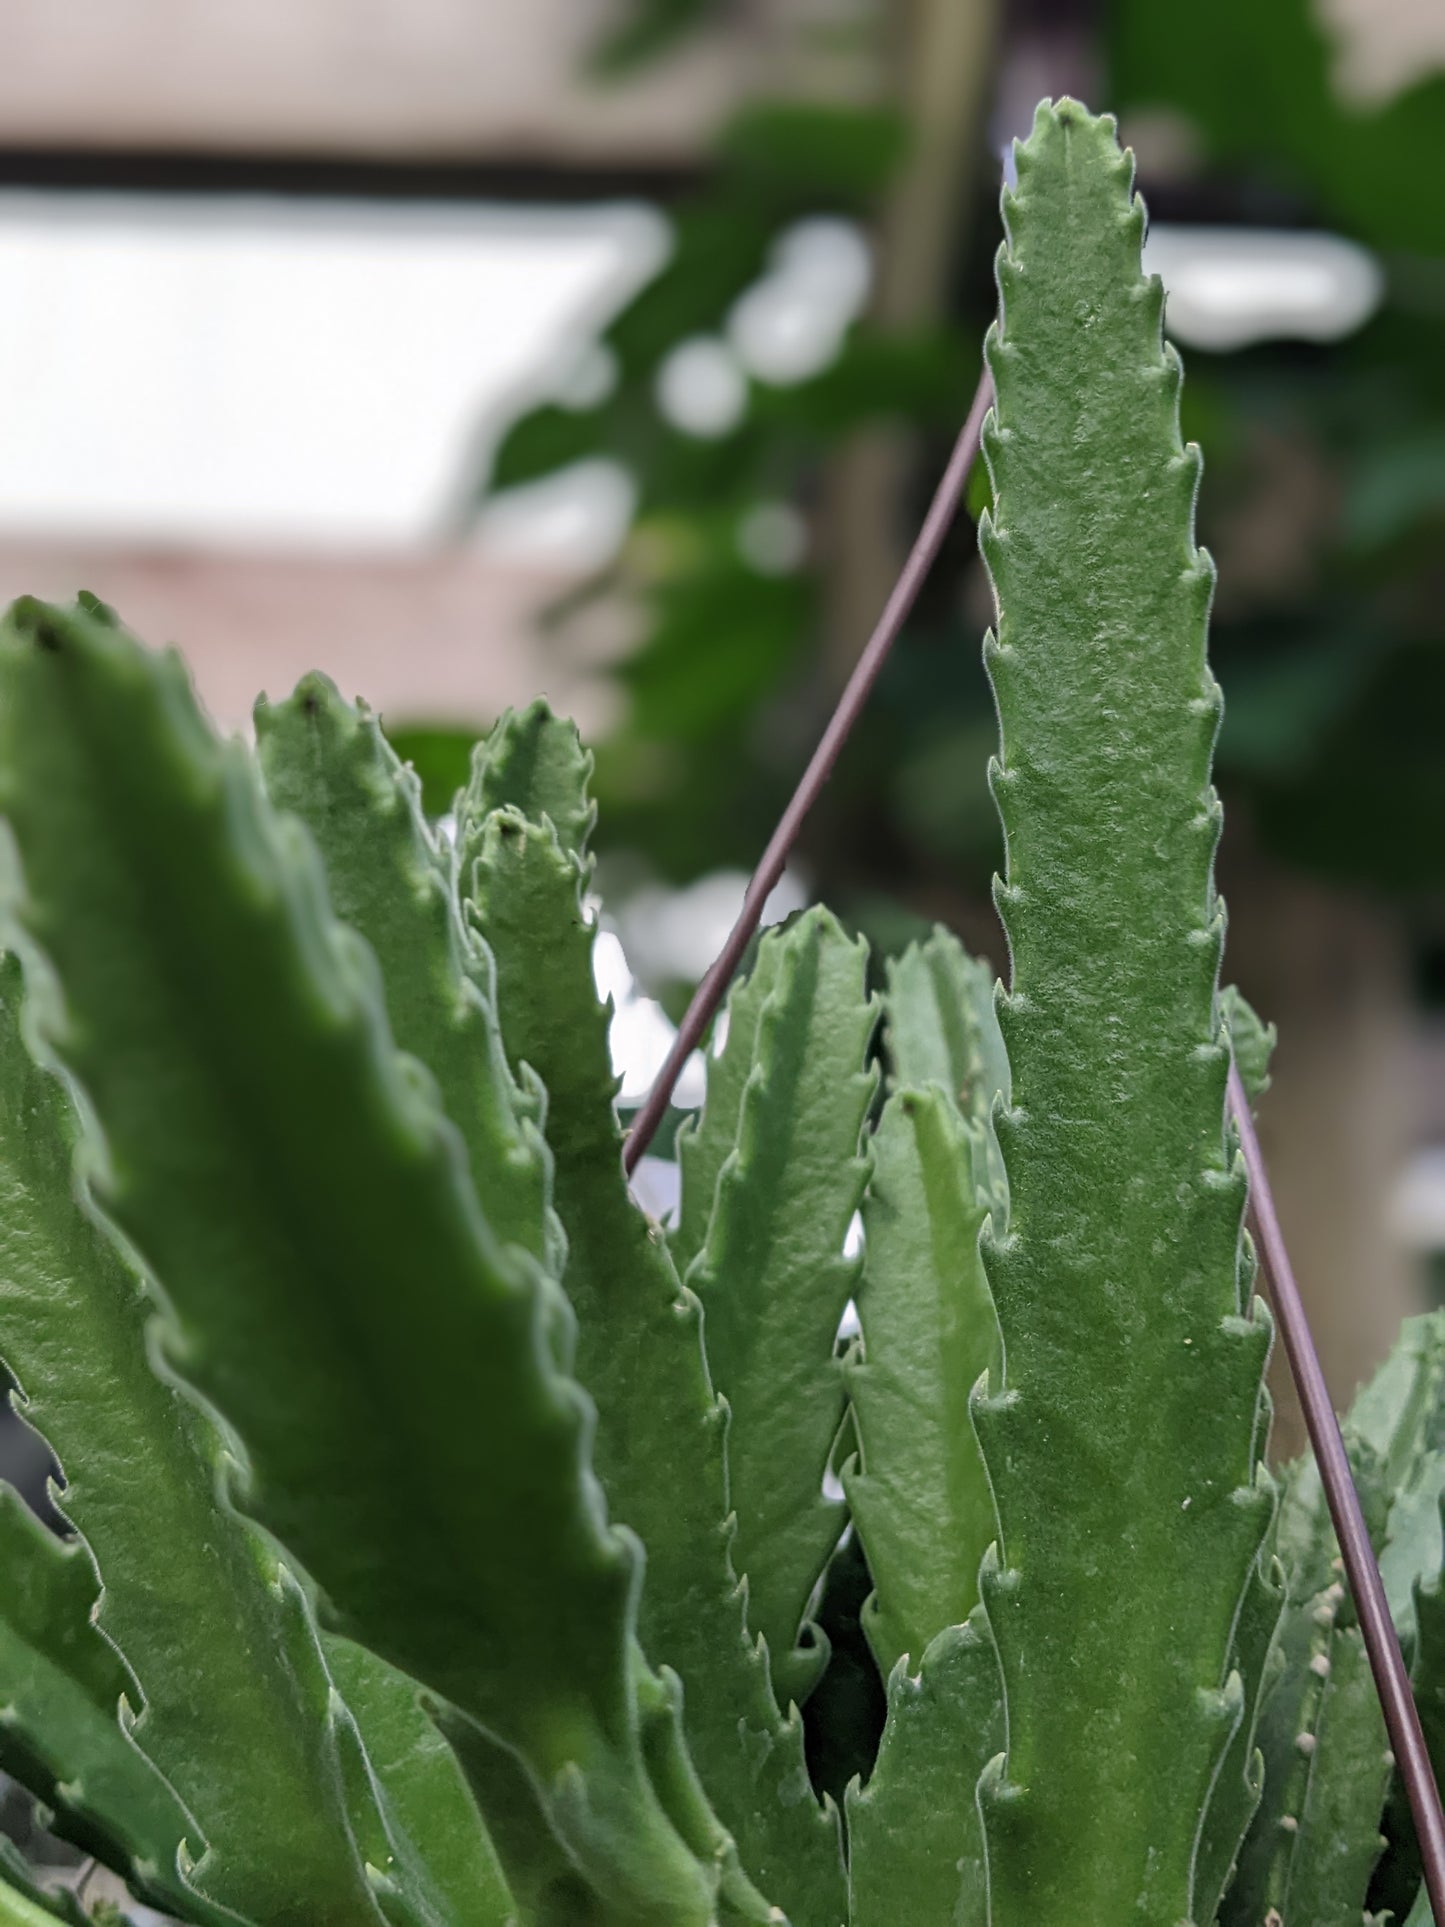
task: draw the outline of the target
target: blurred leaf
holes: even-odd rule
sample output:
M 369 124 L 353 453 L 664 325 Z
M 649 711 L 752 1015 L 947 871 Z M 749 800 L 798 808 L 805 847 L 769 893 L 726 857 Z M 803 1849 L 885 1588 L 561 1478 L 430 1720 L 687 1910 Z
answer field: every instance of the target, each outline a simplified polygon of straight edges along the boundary
M 1445 428 L 1436 427 L 1384 437 L 1363 455 L 1352 478 L 1344 509 L 1344 530 L 1352 542 L 1362 549 L 1380 548 L 1425 524 L 1445 521 Z
M 975 463 L 969 479 L 965 495 L 966 512 L 975 523 L 979 522 L 986 511 L 992 514 L 993 506 L 992 487 L 986 463 L 980 461 Z
M 498 490 L 520 486 L 602 452 L 612 452 L 611 412 L 606 406 L 585 410 L 569 409 L 556 404 L 544 404 L 529 411 L 512 424 L 493 455 L 489 487 Z
M 625 378 L 655 369 L 673 348 L 690 336 L 718 329 L 735 300 L 765 271 L 773 243 L 788 221 L 826 211 L 860 213 L 887 183 L 907 149 L 905 121 L 891 108 L 785 103 L 745 109 L 725 135 L 719 151 L 719 178 L 703 199 L 673 214 L 673 247 L 667 263 L 610 327 L 607 336 Z
M 736 298 L 764 271 L 779 224 L 778 215 L 739 194 L 682 210 L 673 217 L 673 249 L 665 266 L 613 324 L 606 337 L 625 377 L 654 369 L 675 346 L 692 335 L 715 330 Z
M 792 662 L 807 628 L 814 597 L 814 584 L 800 576 L 768 577 L 721 558 L 660 587 L 655 593 L 656 612 L 647 648 L 622 667 L 620 675 L 632 698 L 630 728 L 643 735 L 686 740 L 707 734 L 750 710 L 775 687 Z
M 696 1121 L 697 1111 L 671 1104 L 653 1135 L 646 1155 L 652 1159 L 675 1160 L 678 1134 L 684 1124 Z M 641 1103 L 629 1105 L 619 1105 L 619 1117 L 624 1132 L 630 1129 Z M 690 997 L 692 986 L 673 986 L 680 996 L 683 1010 Z
M 623 729 L 598 746 L 594 790 L 601 800 L 611 849 L 646 853 L 647 868 L 658 877 L 680 884 L 690 882 L 709 869 L 728 866 L 746 870 L 754 865 L 788 792 L 775 769 L 759 762 L 744 719 L 685 745 L 641 739 L 633 729 Z
M 623 21 L 604 38 L 593 59 L 594 71 L 603 76 L 625 75 L 670 48 L 677 41 L 706 22 L 711 14 L 723 12 L 720 0 L 629 0 Z
M 1445 251 L 1445 199 L 1440 195 L 1441 129 L 1445 124 L 1445 79 L 1432 74 L 1373 112 L 1343 102 L 1332 83 L 1339 58 L 1308 0 L 1216 0 L 1210 7 L 1160 6 L 1156 0 L 1121 0 L 1110 10 L 1113 95 L 1121 110 L 1164 107 L 1192 120 L 1212 161 L 1246 164 L 1284 186 L 1307 191 L 1327 216 L 1376 246 L 1434 253 Z
M 1445 853 L 1438 829 L 1445 816 L 1445 764 L 1440 755 L 1440 718 L 1445 715 L 1445 647 L 1417 642 L 1396 651 L 1328 734 L 1306 771 L 1294 783 L 1261 782 L 1254 805 L 1260 832 L 1277 854 L 1305 869 L 1346 878 L 1374 888 L 1411 893 L 1445 887 Z
M 510 427 L 493 457 L 488 488 L 497 491 L 530 483 L 599 453 L 626 464 L 638 487 L 637 514 L 717 511 L 736 497 L 792 492 L 798 473 L 834 443 L 872 421 L 894 418 L 931 426 L 961 416 L 973 388 L 977 359 L 954 333 L 937 331 L 911 336 L 888 336 L 862 326 L 851 331 L 835 360 L 817 374 L 793 384 L 750 382 L 746 409 L 736 429 L 716 437 L 697 437 L 673 426 L 655 400 L 651 370 L 635 371 L 619 392 L 598 408 L 581 412 L 546 403 L 522 416 Z M 689 303 L 697 296 L 695 285 L 685 293 Z
M 628 452 L 637 486 L 636 513 L 639 522 L 651 514 L 674 518 L 674 528 L 680 527 L 682 516 L 694 515 L 703 520 L 727 513 L 737 499 L 754 496 L 760 479 L 786 466 L 790 480 L 794 469 L 775 437 L 771 446 L 748 414 L 732 434 L 712 439 L 695 437 L 675 430 L 658 411 L 651 414 L 645 440 L 630 444 L 626 436 L 619 437 L 619 447 Z
M 802 382 L 786 385 L 757 385 L 754 412 L 763 426 L 785 425 L 805 430 L 824 444 L 872 420 L 894 416 L 932 427 L 963 415 L 978 375 L 978 352 L 953 331 L 936 330 L 912 335 L 884 334 L 866 325 L 851 330 L 838 357 L 819 373 Z
M 757 104 L 740 114 L 722 139 L 721 157 L 775 191 L 781 188 L 800 199 L 862 202 L 884 190 L 905 158 L 911 141 L 906 118 L 896 107 L 818 102 L 778 102 Z
M 1209 359 L 1201 355 L 1192 358 L 1180 400 L 1181 434 L 1185 441 L 1195 441 L 1205 450 L 1211 476 L 1220 472 L 1223 466 L 1238 461 L 1252 418 L 1249 412 L 1241 409 L 1231 377 L 1251 365 L 1248 357 Z
M 422 785 L 423 805 L 429 818 L 439 817 L 451 809 L 457 793 L 467 783 L 473 745 L 485 729 L 459 729 L 451 725 L 414 724 L 398 727 L 386 723 L 386 737 L 401 760 L 412 765 Z
M 981 868 L 1001 855 L 1001 836 L 987 778 L 988 762 L 996 747 L 997 726 L 991 717 L 981 716 L 940 734 L 933 733 L 899 765 L 893 784 L 893 802 L 903 828 L 937 862 Z
M 1372 639 L 1368 634 L 1350 633 L 1344 635 L 1311 637 L 1291 648 L 1269 647 L 1264 639 L 1255 659 L 1235 657 L 1229 671 L 1221 676 L 1225 690 L 1225 709 L 1218 754 L 1220 769 L 1231 775 L 1261 775 L 1279 780 L 1302 768 L 1319 747 L 1328 729 L 1345 713 L 1372 671 Z

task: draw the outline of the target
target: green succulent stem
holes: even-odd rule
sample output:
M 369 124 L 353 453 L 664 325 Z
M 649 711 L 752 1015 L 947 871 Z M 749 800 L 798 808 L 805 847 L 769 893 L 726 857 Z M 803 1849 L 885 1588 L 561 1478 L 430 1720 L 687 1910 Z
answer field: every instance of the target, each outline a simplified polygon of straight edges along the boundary
M 586 853 L 560 844 L 556 821 L 587 822 L 586 795 L 568 801 L 553 794 L 543 822 L 530 823 L 505 801 L 478 820 L 464 800 L 460 839 L 471 866 L 460 878 L 470 916 L 497 959 L 499 1008 L 514 1062 L 532 1067 L 546 1087 L 549 1138 L 555 1161 L 556 1200 L 569 1243 L 564 1283 L 578 1320 L 577 1370 L 597 1402 L 595 1464 L 614 1513 L 638 1532 L 649 1551 L 639 1619 L 646 1651 L 684 1681 L 683 1725 L 696 1767 L 752 1878 L 785 1908 L 795 1927 L 836 1927 L 846 1907 L 836 1815 L 819 1804 L 807 1779 L 799 1717 L 775 1704 L 768 1654 L 748 1627 L 747 1593 L 734 1566 L 725 1435 L 729 1416 L 711 1381 L 699 1298 L 679 1280 L 666 1240 L 630 1199 L 623 1176 L 605 1006 L 598 1001 L 592 974 L 593 925 L 580 904 Z M 494 765 L 512 739 L 505 728 L 477 759 L 492 775 L 469 786 L 473 797 L 515 792 Z M 586 761 L 557 754 L 527 757 L 527 768 L 570 769 L 574 783 L 586 783 Z
M 7 1882 L 0 1880 L 0 1927 L 54 1927 L 55 1915 L 47 1911 L 17 1891 Z
M 1273 1509 L 1269 1482 L 1256 1460 L 1267 1326 L 1241 1315 L 1244 1181 L 1223 1126 L 1229 1043 L 1217 991 L 1224 922 L 1211 879 L 1221 815 L 1208 778 L 1221 701 L 1204 653 L 1213 570 L 1192 539 L 1199 459 L 1178 437 L 1179 360 L 1160 341 L 1162 290 L 1139 269 L 1144 216 L 1112 127 L 1068 100 L 1041 106 L 1003 205 L 1008 239 L 997 260 L 1002 314 L 988 341 L 997 402 L 983 439 L 996 501 L 979 534 L 998 600 L 998 630 L 985 649 L 1002 731 L 991 779 L 1005 833 L 1008 870 L 997 891 L 1013 968 L 999 1013 L 1012 1078 L 1011 1104 L 996 1120 L 1011 1193 L 1008 1229 L 983 1245 L 1003 1342 L 1003 1374 L 974 1415 L 999 1514 L 1000 1542 L 982 1589 L 1005 1680 L 1009 1743 L 983 1788 L 995 1927 L 1060 1919 L 1168 1924 L 1192 1918 L 1195 1850 L 1220 1761 L 1245 1708 L 1231 1647 L 1239 1606 Z

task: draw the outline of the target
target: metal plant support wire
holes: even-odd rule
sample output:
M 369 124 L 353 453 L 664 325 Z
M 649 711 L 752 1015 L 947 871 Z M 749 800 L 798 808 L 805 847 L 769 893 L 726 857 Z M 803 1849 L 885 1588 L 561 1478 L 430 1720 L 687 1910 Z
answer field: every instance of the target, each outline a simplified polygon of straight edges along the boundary
M 1229 1103 L 1249 1177 L 1250 1213 L 1262 1264 L 1344 1562 L 1394 1755 L 1405 1783 L 1420 1848 L 1424 1878 L 1436 1922 L 1445 1922 L 1445 1827 L 1438 1789 L 1394 1626 L 1335 1413 L 1284 1240 L 1248 1102 L 1237 1066 L 1230 1066 Z
M 1272 1192 L 1238 1070 L 1231 1066 L 1227 1097 L 1249 1176 L 1250 1209 L 1265 1278 L 1312 1444 L 1397 1764 L 1404 1782 L 1420 1848 L 1424 1881 L 1435 1919 L 1445 1927 L 1445 1817 L 1401 1651 L 1317 1351 L 1280 1229 Z M 631 1176 L 665 1115 L 684 1064 L 703 1037 L 761 920 L 763 908 L 909 614 L 957 512 L 976 458 L 993 387 L 985 370 L 939 487 L 894 589 L 748 886 L 742 908 L 722 950 L 698 986 L 667 1058 L 632 1124 L 624 1146 L 624 1167 Z

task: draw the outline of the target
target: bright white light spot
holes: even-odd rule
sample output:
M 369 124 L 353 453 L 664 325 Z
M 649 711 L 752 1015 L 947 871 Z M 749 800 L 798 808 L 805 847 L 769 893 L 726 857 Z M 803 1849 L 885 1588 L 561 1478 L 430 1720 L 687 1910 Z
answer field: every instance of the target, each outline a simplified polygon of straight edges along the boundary
M 1420 1151 L 1407 1168 L 1397 1187 L 1391 1209 L 1392 1230 L 1399 1239 L 1411 1248 L 1422 1251 L 1445 1251 L 1445 1146 L 1433 1146 Z
M 1336 93 L 1348 105 L 1376 113 L 1400 93 L 1445 67 L 1445 9 L 1426 0 L 1316 0 L 1315 11 L 1335 44 L 1332 79 Z
M 698 439 L 717 439 L 731 432 L 741 420 L 747 407 L 747 381 L 743 369 L 727 344 L 717 337 L 696 337 L 679 344 L 665 359 L 656 378 L 656 402 L 664 417 L 677 429 Z
M 617 1102 L 624 1107 L 636 1107 L 648 1093 L 676 1037 L 676 1029 L 659 1003 L 639 994 L 621 942 L 615 931 L 605 928 L 599 930 L 593 946 L 593 978 L 599 997 L 613 999 L 614 1009 L 609 1035 L 613 1074 L 622 1080 Z M 674 1103 L 686 1109 L 702 1103 L 706 1076 L 701 1053 L 694 1051 L 685 1065 L 674 1092 Z
M 808 532 L 806 520 L 793 506 L 783 501 L 758 504 L 741 519 L 737 533 L 738 548 L 744 559 L 757 573 L 768 576 L 780 576 L 795 572 L 805 560 L 808 546 Z
M 681 1174 L 679 1165 L 671 1160 L 644 1155 L 640 1160 L 632 1178 L 631 1187 L 634 1198 L 647 1214 L 662 1223 L 675 1221 L 681 1203 Z
M 824 369 L 835 356 L 842 334 L 833 317 L 784 286 L 765 282 L 740 299 L 730 321 L 730 335 L 747 368 L 759 378 L 779 386 L 799 382 Z
M 635 1106 L 645 1098 L 664 1062 L 676 1034 L 675 1029 L 660 1005 L 651 999 L 639 997 L 618 1005 L 613 1018 L 609 1035 L 614 1074 L 622 1079 L 617 1101 L 624 1106 Z
M 605 928 L 598 931 L 593 944 L 592 965 L 595 986 L 599 999 L 611 998 L 618 1007 L 633 995 L 635 980 L 627 961 L 621 940 L 614 931 Z
M 635 962 L 643 977 L 655 982 L 699 980 L 722 947 L 741 907 L 747 879 L 742 872 L 723 871 L 711 875 L 680 891 L 654 886 L 635 891 L 618 911 L 608 913 L 617 926 L 599 928 L 593 951 L 593 976 L 600 997 L 612 997 L 616 1009 L 609 1032 L 614 1074 L 623 1080 L 618 1102 L 626 1108 L 640 1103 L 651 1087 L 677 1033 L 661 1004 L 639 992 L 631 963 Z M 786 872 L 764 906 L 763 925 L 781 920 L 806 904 L 808 895 L 795 874 Z M 700 1049 L 689 1056 L 674 1092 L 674 1104 L 693 1109 L 705 1101 L 706 1061 Z M 726 1036 L 725 1013 L 714 1032 Z
M 778 240 L 767 275 L 739 298 L 729 318 L 728 335 L 742 363 L 758 379 L 779 385 L 798 383 L 822 371 L 836 358 L 847 330 L 866 305 L 872 274 L 871 256 L 865 236 L 855 224 L 836 218 L 818 218 L 798 223 Z
M 628 471 L 619 462 L 597 459 L 576 464 L 527 486 L 511 489 L 488 504 L 479 521 L 480 535 L 488 552 L 511 561 L 589 570 L 602 568 L 616 555 L 631 525 L 638 490 Z
M 1144 271 L 1160 275 L 1167 293 L 1166 326 L 1169 335 L 1190 346 L 1223 351 L 1270 339 L 1334 340 L 1354 332 L 1374 313 L 1383 295 L 1383 279 L 1378 264 L 1365 249 L 1338 236 L 1321 233 L 1159 224 L 1150 229 L 1144 249 Z
M 635 891 L 615 913 L 625 947 L 644 979 L 657 983 L 669 981 L 691 982 L 699 980 L 723 946 L 741 908 L 748 879 L 743 871 L 717 871 L 680 890 L 651 885 Z M 797 873 L 786 871 L 764 906 L 763 925 L 777 922 L 805 906 L 810 897 Z
M 557 384 L 553 398 L 562 407 L 580 411 L 598 407 L 615 391 L 619 377 L 618 358 L 604 342 L 592 342 L 584 344 Z
M 844 1240 L 843 1254 L 846 1259 L 857 1258 L 864 1250 L 864 1226 L 861 1212 L 855 1211 L 850 1221 Z

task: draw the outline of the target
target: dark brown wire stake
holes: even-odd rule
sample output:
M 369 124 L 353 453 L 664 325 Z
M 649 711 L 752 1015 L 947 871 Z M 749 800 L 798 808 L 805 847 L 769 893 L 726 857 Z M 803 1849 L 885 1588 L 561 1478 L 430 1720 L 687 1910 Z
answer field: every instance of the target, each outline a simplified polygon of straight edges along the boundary
M 849 679 L 833 715 L 749 883 L 739 915 L 720 954 L 699 984 L 662 1068 L 633 1121 L 624 1146 L 624 1168 L 630 1177 L 652 1140 L 667 1109 L 682 1068 L 707 1029 L 760 922 L 764 906 L 782 874 L 796 837 L 828 778 L 915 601 L 957 511 L 977 455 L 983 422 L 992 398 L 991 377 L 983 371 L 966 420 L 918 536 L 880 618 Z
M 1426 1889 L 1436 1921 L 1445 1927 L 1445 1817 L 1405 1666 L 1333 1408 L 1282 1234 L 1248 1103 L 1237 1068 L 1231 1065 L 1227 1094 L 1249 1175 L 1250 1206 L 1263 1270 L 1319 1469 L 1391 1743 L 1416 1826 Z M 665 1114 L 683 1065 L 700 1040 L 760 922 L 764 904 L 779 879 L 799 830 L 828 776 L 910 611 L 960 502 L 975 459 L 992 389 L 985 370 L 949 463 L 907 562 L 816 750 L 748 886 L 741 911 L 723 949 L 694 994 L 671 1050 L 636 1118 L 624 1146 L 624 1166 L 631 1175 Z
M 1419 1844 L 1425 1883 L 1436 1922 L 1445 1923 L 1445 1826 L 1438 1789 L 1406 1670 L 1336 1417 L 1284 1241 L 1247 1098 L 1237 1067 L 1230 1067 L 1229 1104 L 1238 1131 L 1249 1178 L 1250 1208 L 1264 1275 L 1301 1405 L 1359 1620 L 1392 1747 L 1408 1797 Z

